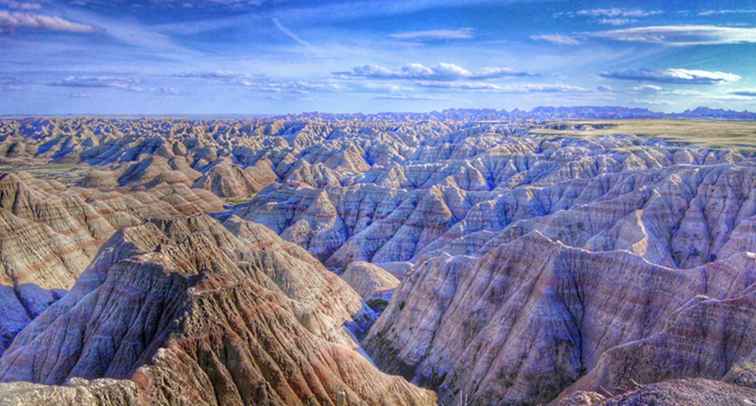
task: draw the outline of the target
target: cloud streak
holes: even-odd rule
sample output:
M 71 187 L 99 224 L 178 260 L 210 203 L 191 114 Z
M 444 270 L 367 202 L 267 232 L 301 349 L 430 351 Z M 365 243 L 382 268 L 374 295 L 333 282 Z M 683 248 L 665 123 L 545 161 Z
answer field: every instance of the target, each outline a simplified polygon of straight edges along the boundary
M 41 4 L 37 3 L 28 2 L 24 2 L 12 0 L 0 0 L 0 6 L 4 6 L 11 9 L 24 10 L 38 10 L 42 8 Z
M 275 17 L 271 19 L 274 24 L 279 31 L 301 46 L 308 48 L 311 48 L 312 46 L 309 42 L 305 41 L 296 34 L 283 25 L 279 20 L 279 19 Z
M 601 73 L 600 76 L 611 79 L 646 82 L 677 84 L 709 85 L 735 82 L 742 78 L 738 75 L 731 73 L 717 71 L 695 70 L 679 68 L 673 68 L 662 70 L 650 70 L 646 69 L 632 70 L 627 70 Z
M 78 88 L 110 88 L 133 92 L 143 92 L 145 89 L 141 87 L 139 81 L 131 78 L 125 78 L 110 76 L 69 76 L 63 79 L 48 83 L 49 86 L 57 87 Z
M 536 83 L 516 85 L 501 85 L 485 82 L 448 82 L 426 81 L 418 81 L 415 85 L 426 88 L 472 91 L 483 91 L 501 93 L 582 93 L 589 92 L 589 90 L 579 86 L 560 84 L 544 84 Z
M 723 44 L 756 43 L 756 28 L 748 27 L 727 27 L 711 25 L 671 25 L 667 26 L 656 26 L 640 27 L 596 32 L 585 34 L 592 37 L 615 41 L 684 46 L 693 45 L 714 45 Z
M 355 67 L 348 71 L 334 72 L 334 75 L 341 77 L 366 78 L 371 79 L 415 80 L 442 81 L 471 80 L 483 80 L 510 77 L 530 77 L 538 75 L 526 72 L 516 71 L 507 67 L 492 67 L 484 68 L 477 72 L 473 72 L 454 64 L 448 63 L 441 63 L 432 67 L 417 63 L 405 65 L 398 69 L 392 69 L 377 65 L 366 65 Z
M 471 28 L 461 28 L 459 29 L 441 29 L 433 30 L 411 31 L 395 33 L 389 35 L 389 38 L 400 40 L 427 41 L 458 40 L 474 39 L 474 30 Z
M 579 40 L 573 36 L 560 34 L 543 34 L 539 35 L 533 35 L 529 38 L 536 41 L 543 41 L 559 45 L 576 45 L 581 44 Z
M 741 90 L 730 92 L 731 95 L 746 97 L 752 98 L 756 98 L 756 89 L 751 89 L 747 90 Z
M 638 18 L 652 16 L 662 14 L 662 12 L 658 10 L 628 9 L 622 8 L 600 8 L 596 9 L 586 9 L 575 12 L 575 15 L 593 17 L 603 17 L 616 18 L 620 17 L 627 18 Z
M 0 11 L 0 32 L 12 32 L 21 29 L 27 29 L 78 33 L 91 33 L 97 31 L 96 27 L 71 21 L 58 17 L 22 12 L 18 12 Z

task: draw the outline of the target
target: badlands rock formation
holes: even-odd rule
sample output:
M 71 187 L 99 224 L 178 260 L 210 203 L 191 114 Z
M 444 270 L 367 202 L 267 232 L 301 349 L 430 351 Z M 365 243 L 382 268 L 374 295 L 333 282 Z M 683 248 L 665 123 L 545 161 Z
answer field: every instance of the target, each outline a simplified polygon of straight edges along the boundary
M 120 119 L 93 118 L 0 120 L 0 304 L 9 316 L 0 322 L 0 393 L 17 402 L 92 399 L 92 403 L 277 404 L 489 404 L 744 404 L 756 401 L 756 192 L 756 140 L 718 148 L 628 134 L 577 137 L 542 133 L 543 128 L 567 131 L 575 125 L 543 123 L 525 113 L 476 121 L 477 115 L 458 111 L 425 115 L 325 116 L 316 115 L 230 120 Z
M 39 180 L 26 173 L 0 173 L 0 299 L 6 316 L 0 322 L 0 354 L 8 346 L 15 335 L 31 320 L 70 289 L 101 246 L 120 227 L 139 224 L 145 217 L 158 214 L 168 216 L 195 214 L 222 209 L 222 204 L 213 196 L 181 186 L 161 186 L 152 193 L 123 194 L 116 192 L 101 192 L 93 189 L 69 188 L 59 182 Z
M 341 276 L 350 286 L 368 302 L 375 302 L 376 304 L 389 301 L 394 290 L 400 285 L 400 281 L 392 274 L 380 267 L 366 262 L 355 261 L 350 264 Z
M 140 398 L 136 385 L 132 382 L 123 380 L 101 379 L 89 381 L 83 379 L 75 378 L 65 385 L 55 386 L 36 384 L 25 382 L 18 382 L 6 384 L 0 384 L 0 405 L 5 406 L 50 405 L 67 406 L 94 405 L 98 406 L 119 405 L 135 405 L 141 403 L 145 403 L 146 399 Z
M 384 375 L 359 354 L 348 325 L 370 317 L 356 293 L 302 250 L 255 226 L 232 219 L 230 227 L 242 230 L 238 238 L 212 218 L 202 215 L 190 217 L 158 218 L 121 230 L 106 243 L 70 292 L 35 319 L 14 341 L 0 360 L 0 380 L 62 384 L 71 378 L 133 379 L 142 397 L 155 404 L 419 404 L 432 404 L 435 397 L 429 392 L 411 386 L 401 378 Z

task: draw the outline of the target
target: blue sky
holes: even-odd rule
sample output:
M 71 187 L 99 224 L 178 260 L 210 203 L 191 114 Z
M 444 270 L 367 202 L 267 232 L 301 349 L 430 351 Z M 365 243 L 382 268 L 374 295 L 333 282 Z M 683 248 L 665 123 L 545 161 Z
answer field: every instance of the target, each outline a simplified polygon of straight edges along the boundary
M 756 1 L 594 1 L 356 0 L 352 1 L 246 0 L 0 0 L 0 114 L 139 114 L 295 113 L 305 111 L 347 112 L 426 111 L 448 108 L 530 108 L 540 105 L 619 105 L 645 107 L 659 111 L 676 111 L 698 106 L 756 110 Z

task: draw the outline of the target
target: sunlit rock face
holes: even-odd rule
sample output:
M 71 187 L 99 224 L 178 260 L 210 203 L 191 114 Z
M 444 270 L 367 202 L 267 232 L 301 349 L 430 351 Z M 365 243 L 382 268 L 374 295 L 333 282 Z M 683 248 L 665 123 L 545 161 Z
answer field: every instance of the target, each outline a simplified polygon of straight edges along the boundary
M 209 197 L 185 187 L 165 185 L 156 188 L 150 193 L 128 193 L 66 186 L 58 182 L 41 180 L 23 172 L 11 173 L 0 173 L 0 285 L 0 297 L 6 316 L 0 323 L 0 351 L 4 351 L 19 331 L 73 286 L 81 273 L 94 257 L 104 242 L 121 227 L 139 224 L 147 217 L 155 215 L 176 216 L 219 210 L 223 205 L 219 202 L 213 202 L 214 196 Z
M 487 122 L 438 116 L 325 117 L 315 115 L 241 120 L 78 119 L 0 120 L 0 305 L 7 315 L 0 323 L 0 397 L 27 403 L 36 398 L 66 404 L 74 392 L 105 404 L 140 403 L 193 404 L 565 404 L 642 404 L 661 399 L 668 404 L 742 404 L 756 389 L 756 153 L 750 148 L 714 148 L 626 134 L 581 137 L 537 135 L 529 130 L 547 124 L 519 120 Z

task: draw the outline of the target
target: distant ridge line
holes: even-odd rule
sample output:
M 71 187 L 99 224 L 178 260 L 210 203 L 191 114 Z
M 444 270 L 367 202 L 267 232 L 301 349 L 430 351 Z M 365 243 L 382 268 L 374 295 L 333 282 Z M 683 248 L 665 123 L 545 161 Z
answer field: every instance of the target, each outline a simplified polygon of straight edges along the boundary
M 190 119 L 206 120 L 211 119 L 272 119 L 317 118 L 328 120 L 359 119 L 363 120 L 380 119 L 413 119 L 417 120 L 432 119 L 484 121 L 519 120 L 538 120 L 621 119 L 686 119 L 752 121 L 756 120 L 756 112 L 700 107 L 674 113 L 655 112 L 646 108 L 614 106 L 539 106 L 528 111 L 516 108 L 510 111 L 503 109 L 468 109 L 456 108 L 427 112 L 346 113 L 309 112 L 278 114 L 235 113 L 223 114 L 58 114 L 0 114 L 1 119 L 19 119 L 53 117 L 81 117 L 137 119 L 145 118 Z

